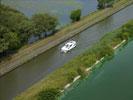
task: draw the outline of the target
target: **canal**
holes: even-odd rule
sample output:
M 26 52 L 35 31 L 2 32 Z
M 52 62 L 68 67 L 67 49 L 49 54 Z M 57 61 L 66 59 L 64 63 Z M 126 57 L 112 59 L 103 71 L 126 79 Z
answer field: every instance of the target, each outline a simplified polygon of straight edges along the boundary
M 73 58 L 77 56 L 83 52 L 88 48 L 90 47 L 96 42 L 104 35 L 108 32 L 112 31 L 119 27 L 125 23 L 129 20 L 133 18 L 133 5 L 132 5 L 128 7 L 115 14 L 108 18 L 104 20 L 89 28 L 83 32 L 73 37 L 72 39 L 77 41 L 77 47 L 70 52 L 66 54 L 64 54 L 60 53 L 60 48 L 65 44 L 63 43 L 51 49 L 37 57 L 26 63 L 22 65 L 16 69 L 10 72 L 4 76 L 0 78 L 0 100 L 9 100 L 18 94 L 37 82 L 38 81 L 45 77 L 50 73 L 61 66 L 69 61 Z
M 107 61 L 99 68 L 94 71 L 90 76 L 83 80 L 79 82 L 77 83 L 79 84 L 75 84 L 74 89 L 71 88 L 70 90 L 65 93 L 61 100 L 133 100 L 133 42 L 130 42 L 127 46 L 121 49 L 122 50 L 117 52 L 117 53 L 112 60 L 108 61 Z

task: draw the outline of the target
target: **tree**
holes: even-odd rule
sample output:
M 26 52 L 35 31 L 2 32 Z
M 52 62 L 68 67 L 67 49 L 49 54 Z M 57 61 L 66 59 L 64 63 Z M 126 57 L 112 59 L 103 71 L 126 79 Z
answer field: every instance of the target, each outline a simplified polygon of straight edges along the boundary
M 22 45 L 23 44 L 27 43 L 28 39 L 29 38 L 31 34 L 30 31 L 32 30 L 31 27 L 32 29 L 31 25 L 31 21 L 23 14 L 9 7 L 2 5 L 1 4 L 0 11 L 1 9 L 0 20 L 0 24 L 5 27 L 9 29 L 7 30 L 10 30 L 10 32 L 17 33 L 21 40 Z
M 53 32 L 55 29 L 58 23 L 57 18 L 48 14 L 36 14 L 31 18 L 33 19 L 28 19 L 24 14 L 16 10 L 2 4 L 0 6 L 0 54 L 2 54 L 4 52 L 16 51 L 17 49 L 27 43 L 31 35 L 36 35 L 40 37 L 41 37 L 42 33 L 48 34 L 46 33 L 50 32 Z
M 48 89 L 44 91 L 41 91 L 38 96 L 38 100 L 59 100 L 57 99 L 60 94 L 59 90 L 57 89 Z
M 15 50 L 19 48 L 20 46 L 20 40 L 17 33 L 13 32 L 11 32 L 5 27 L 0 25 L 0 53 L 2 53 L 8 50 Z
M 37 35 L 40 39 L 41 38 L 41 34 L 44 33 L 45 33 L 46 36 L 46 33 L 50 31 L 54 31 L 58 23 L 58 22 L 57 18 L 52 16 L 48 14 L 36 14 L 32 16 L 33 28 L 33 34 Z
M 4 34 L 8 32 L 8 29 L 0 25 L 0 53 L 1 53 L 8 49 L 9 42 L 8 44 L 8 42 L 6 41 L 9 41 L 4 38 Z
M 122 26 L 122 32 L 127 35 L 128 32 L 128 37 L 132 38 L 133 36 L 133 20 L 132 20 L 126 24 Z
M 133 27 L 133 21 L 131 22 L 126 24 L 122 26 L 122 30 L 123 32 L 127 32 L 132 33 Z
M 77 10 L 73 10 L 71 13 L 70 17 L 73 23 L 74 22 L 79 21 L 81 17 L 81 10 L 79 9 Z
M 31 22 L 32 21 L 27 20 L 25 20 L 20 23 L 18 25 L 17 29 L 19 37 L 20 37 L 21 45 L 23 45 L 29 42 L 28 41 L 29 38 L 32 34 L 33 26 Z
M 6 41 L 7 39 L 9 46 L 8 44 L 8 49 L 11 50 L 15 50 L 19 48 L 20 46 L 20 40 L 17 33 L 13 32 L 9 32 L 4 35 L 5 39 Z
M 114 2 L 114 0 L 98 0 L 98 7 L 99 9 L 103 9 L 107 7 L 112 7 Z

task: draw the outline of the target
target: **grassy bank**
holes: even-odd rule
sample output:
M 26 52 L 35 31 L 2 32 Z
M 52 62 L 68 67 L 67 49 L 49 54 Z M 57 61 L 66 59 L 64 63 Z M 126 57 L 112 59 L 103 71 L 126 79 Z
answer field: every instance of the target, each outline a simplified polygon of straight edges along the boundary
M 45 79 L 42 80 L 36 84 L 20 95 L 15 98 L 15 100 L 56 100 L 59 95 L 59 91 L 64 89 L 64 86 L 66 86 L 66 84 L 71 83 L 75 77 L 79 75 L 83 77 L 88 74 L 85 70 L 88 68 L 89 68 L 98 60 L 99 60 L 104 57 L 109 57 L 113 55 L 114 53 L 114 47 L 115 47 L 124 40 L 128 41 L 129 39 L 133 38 L 133 20 L 131 20 L 120 28 L 114 31 L 107 34 L 97 43 L 85 52 L 60 68 L 51 74 Z M 52 99 L 48 98 L 50 97 L 54 97 Z M 41 99 L 42 98 L 44 99 Z
M 68 26 L 67 26 L 61 30 L 53 36 L 49 37 L 46 39 L 41 40 L 31 45 L 27 45 L 22 48 L 15 54 L 7 58 L 0 63 L 0 76 L 1 76 L 10 71 L 14 69 L 18 66 L 28 61 L 42 53 L 47 50 L 55 46 L 69 38 L 81 32 L 92 25 L 110 16 L 128 5 L 133 3 L 133 0 L 119 0 L 119 2 L 115 3 L 113 8 L 105 8 L 107 9 L 97 11 L 81 19 L 81 21 L 75 23 Z

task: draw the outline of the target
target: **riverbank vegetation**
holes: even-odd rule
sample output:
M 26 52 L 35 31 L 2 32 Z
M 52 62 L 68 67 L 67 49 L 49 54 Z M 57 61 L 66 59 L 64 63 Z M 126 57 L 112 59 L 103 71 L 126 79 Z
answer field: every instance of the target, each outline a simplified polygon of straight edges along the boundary
M 69 62 L 51 74 L 45 79 L 40 82 L 32 87 L 26 92 L 16 98 L 15 100 L 57 100 L 57 96 L 59 96 L 60 89 L 61 90 L 63 90 L 65 85 L 68 83 L 72 82 L 75 77 L 79 75 L 86 75 L 86 71 L 85 70 L 86 68 L 90 68 L 96 61 L 101 59 L 103 57 L 109 57 L 114 55 L 114 50 L 113 48 L 124 40 L 128 40 L 133 38 L 133 32 L 132 34 L 133 28 L 133 19 L 126 24 L 124 25 L 120 28 L 114 31 L 107 34 L 97 43 L 85 52 Z M 51 90 L 55 90 L 51 92 L 50 92 Z
M 22 46 L 27 45 L 31 36 L 38 37 L 38 39 L 41 39 L 48 36 L 49 35 L 53 34 L 57 31 L 55 30 L 58 24 L 58 22 L 57 18 L 51 15 L 47 14 L 37 14 L 33 15 L 30 19 L 28 18 L 22 13 L 14 9 L 4 5 L 0 4 L 0 40 L 0 59 L 3 57 L 8 56 L 13 53 L 15 53 L 17 52 L 19 48 L 24 47 Z M 80 20 L 81 16 L 81 11 L 82 10 L 78 9 L 71 12 L 70 19 L 73 21 L 71 22 L 76 22 Z M 102 0 L 98 0 L 100 6 L 104 6 L 108 4 L 110 4 L 110 0 Z M 111 0 L 112 1 L 114 0 Z
M 116 0 L 97 0 L 98 2 L 98 7 L 99 9 L 103 9 L 109 7 L 113 7 L 113 5 Z
M 34 56 L 29 58 L 25 57 L 30 53 L 26 53 L 32 50 L 36 51 L 39 48 L 43 46 L 43 47 L 54 41 L 58 40 L 62 37 L 68 34 L 77 29 L 81 29 L 81 30 L 86 28 L 101 20 L 102 20 L 110 15 L 113 11 L 118 10 L 120 6 L 128 4 L 129 1 L 130 3 L 130 0 L 119 0 L 119 2 L 114 4 L 113 8 L 111 9 L 98 10 L 98 11 L 92 13 L 87 16 L 83 17 L 80 21 L 73 23 L 65 27 L 59 31 L 54 36 L 56 25 L 57 27 L 58 22 L 57 18 L 48 14 L 37 14 L 33 15 L 30 19 L 26 17 L 23 13 L 21 13 L 18 11 L 9 7 L 5 6 L 1 4 L 0 7 L 1 14 L 0 15 L 0 43 L 0 62 L 2 62 L 1 66 L 0 67 L 3 68 L 3 66 L 5 67 L 9 61 L 13 64 L 15 60 L 23 57 L 24 59 L 24 61 L 28 61 L 30 59 L 34 57 Z M 29 39 L 32 36 L 38 37 L 39 41 L 32 43 L 32 45 L 28 43 Z M 47 35 L 54 35 L 48 38 L 44 39 L 41 38 L 43 38 L 49 36 Z M 14 40 L 12 42 L 6 40 L 9 39 L 5 37 L 10 37 L 10 40 Z M 33 55 L 37 55 L 40 53 L 37 53 Z M 14 65 L 18 66 L 18 64 L 14 64 Z M 7 36 L 3 35 L 6 33 Z M 106 12 L 110 12 L 108 13 L 106 15 Z M 24 63 L 22 60 L 20 62 Z M 78 31 L 75 32 L 78 33 Z M 10 34 L 7 33 L 11 32 L 10 33 Z M 1 72 L 4 73 L 6 72 Z
M 54 33 L 56 27 L 58 23 L 58 22 L 57 18 L 51 15 L 47 14 L 37 14 L 33 15 L 31 19 L 27 18 L 24 14 L 16 10 L 4 5 L 0 4 L 0 58 L 4 56 L 8 55 L 15 52 L 21 47 L 28 43 L 29 38 L 33 35 L 39 37 L 39 39 L 42 38 L 47 37 L 48 33 Z M 41 35 L 45 34 L 44 35 L 44 36 Z
M 81 9 L 76 9 L 78 10 L 73 10 L 71 13 L 70 18 L 72 21 L 73 22 L 79 21 L 81 18 Z

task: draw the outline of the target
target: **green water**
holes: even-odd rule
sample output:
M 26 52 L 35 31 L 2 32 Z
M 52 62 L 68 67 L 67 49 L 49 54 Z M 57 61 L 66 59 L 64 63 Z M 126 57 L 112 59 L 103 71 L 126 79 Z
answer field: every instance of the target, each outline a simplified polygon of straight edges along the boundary
M 115 14 L 100 22 L 87 29 L 79 34 L 76 35 L 70 39 L 77 41 L 77 47 L 71 51 L 72 52 L 66 54 L 62 54 L 60 51 L 60 48 L 66 43 L 64 42 L 62 43 L 44 53 L 28 62 L 24 64 L 0 78 L 0 100 L 12 100 L 13 97 L 22 92 L 37 82 L 44 78 L 49 74 L 60 67 L 61 66 L 68 62 L 75 57 L 82 53 L 87 49 L 89 48 L 107 33 L 112 31 L 120 27 L 124 24 L 129 20 L 133 19 L 133 5 L 131 5 Z M 9 1 L 17 1 L 13 3 L 15 3 L 21 1 L 26 1 L 26 0 L 8 0 Z M 36 1 L 41 1 L 52 1 L 50 0 L 37 0 Z M 93 0 L 80 0 L 83 1 L 95 1 Z M 8 1 L 6 0 L 2 0 L 5 2 Z M 30 1 L 32 1 L 31 0 L 28 0 L 27 1 L 27 2 Z M 81 1 L 79 0 L 74 0 L 77 1 Z
M 61 100 L 133 100 L 133 42 L 130 42 L 127 46 L 117 53 L 115 57 L 111 60 L 106 62 L 99 68 L 94 71 L 89 77 L 84 80 L 79 82 L 78 85 L 75 86 L 75 88 L 71 89 L 65 93 Z

